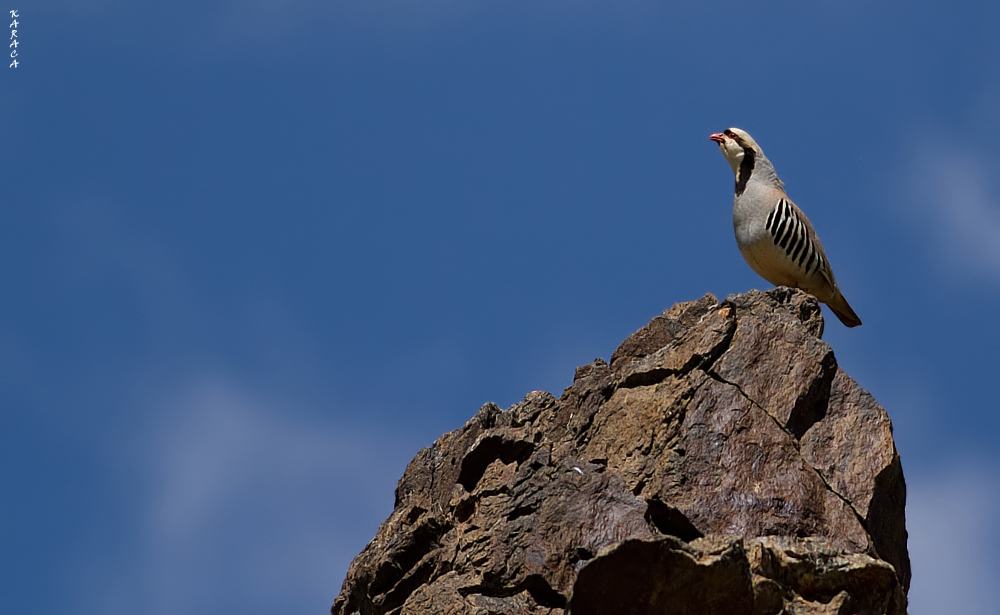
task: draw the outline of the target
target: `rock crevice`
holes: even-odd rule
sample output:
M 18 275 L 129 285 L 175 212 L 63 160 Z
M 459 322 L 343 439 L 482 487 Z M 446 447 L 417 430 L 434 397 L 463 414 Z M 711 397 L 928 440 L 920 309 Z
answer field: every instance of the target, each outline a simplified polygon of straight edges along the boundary
M 336 615 L 443 613 L 495 614 L 672 613 L 840 613 L 903 614 L 910 575 L 904 518 L 905 486 L 887 412 L 838 367 L 831 347 L 820 339 L 824 326 L 817 301 L 802 292 L 782 288 L 727 297 L 721 304 L 712 296 L 673 306 L 623 342 L 607 362 L 599 359 L 576 370 L 573 383 L 559 398 L 537 391 L 505 411 L 488 403 L 465 425 L 418 453 L 397 485 L 395 509 L 353 564 L 331 611 Z

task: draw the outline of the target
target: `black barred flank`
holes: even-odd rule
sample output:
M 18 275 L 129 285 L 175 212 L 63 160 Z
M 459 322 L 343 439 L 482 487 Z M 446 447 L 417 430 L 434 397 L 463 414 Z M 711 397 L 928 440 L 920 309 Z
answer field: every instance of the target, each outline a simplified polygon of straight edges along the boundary
M 817 269 L 821 266 L 821 261 L 817 261 L 820 256 L 811 238 L 807 227 L 800 218 L 793 205 L 785 199 L 780 199 L 769 215 L 765 227 L 770 233 L 775 246 L 779 247 L 791 261 L 801 267 L 805 264 L 806 273 L 815 261 Z
M 791 252 L 790 256 L 793 261 L 797 259 L 800 252 L 804 253 L 803 247 L 805 246 L 804 227 L 800 226 L 799 231 L 795 240 L 790 248 L 795 247 Z
M 801 268 L 804 264 L 804 268 L 807 272 L 813 259 L 814 246 L 812 240 L 807 240 L 805 248 L 802 252 L 797 264 Z M 806 258 L 808 254 L 808 259 Z
M 777 223 L 772 231 L 772 235 L 777 242 L 778 237 L 782 234 L 789 219 L 779 213 L 780 219 L 776 218 Z M 780 208 L 780 202 L 779 205 Z
M 793 218 L 793 223 L 792 228 L 785 246 L 783 246 L 786 252 L 786 256 L 790 254 L 798 240 L 801 228 L 797 219 L 798 218 Z
M 781 235 L 779 245 L 783 249 L 785 249 L 796 228 L 796 219 L 793 217 L 789 217 L 785 232 Z

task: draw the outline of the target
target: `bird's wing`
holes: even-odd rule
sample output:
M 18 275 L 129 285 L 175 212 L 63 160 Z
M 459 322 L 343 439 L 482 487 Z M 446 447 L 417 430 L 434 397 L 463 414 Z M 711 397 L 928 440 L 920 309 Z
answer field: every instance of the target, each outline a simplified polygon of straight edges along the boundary
M 767 217 L 765 228 L 775 246 L 779 248 L 805 278 L 813 278 L 818 274 L 834 289 L 835 284 L 830 266 L 822 246 L 810 222 L 803 212 L 788 197 L 781 197 Z

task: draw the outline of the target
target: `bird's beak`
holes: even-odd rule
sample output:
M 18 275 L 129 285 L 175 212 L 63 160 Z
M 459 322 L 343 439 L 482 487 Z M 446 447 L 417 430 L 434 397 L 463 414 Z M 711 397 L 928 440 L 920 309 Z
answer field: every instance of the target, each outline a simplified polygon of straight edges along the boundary
M 724 135 L 721 133 L 717 133 L 710 135 L 710 140 L 711 140 L 720 144 L 724 143 Z

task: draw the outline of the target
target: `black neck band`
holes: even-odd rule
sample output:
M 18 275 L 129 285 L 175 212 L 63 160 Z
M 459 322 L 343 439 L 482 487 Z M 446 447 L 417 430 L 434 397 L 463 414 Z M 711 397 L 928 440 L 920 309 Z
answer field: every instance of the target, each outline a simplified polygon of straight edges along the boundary
M 755 153 L 753 149 L 749 147 L 744 147 L 744 156 L 740 165 L 735 186 L 735 190 L 736 196 L 740 196 L 745 191 L 746 185 L 751 175 L 755 165 Z

